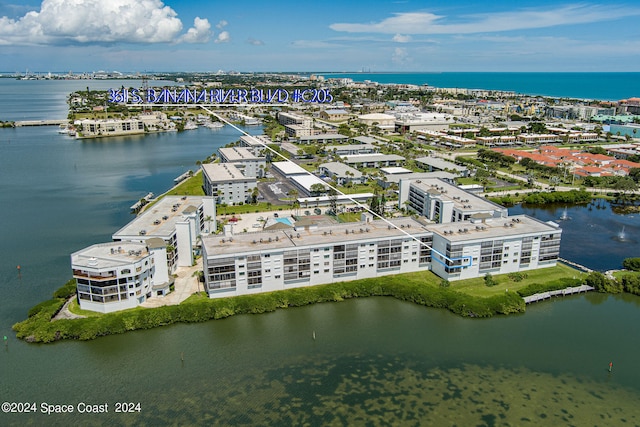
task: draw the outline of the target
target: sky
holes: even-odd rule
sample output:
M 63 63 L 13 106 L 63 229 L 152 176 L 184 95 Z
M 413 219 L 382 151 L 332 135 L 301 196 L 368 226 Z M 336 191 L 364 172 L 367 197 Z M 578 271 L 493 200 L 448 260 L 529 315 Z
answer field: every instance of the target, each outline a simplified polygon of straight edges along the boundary
M 419 1 L 335 0 L 312 1 L 298 0 L 253 1 L 247 0 L 0 0 L 0 72 L 81 72 L 104 71 L 137 72 L 213 72 L 217 71 L 272 72 L 359 72 L 534 71 L 640 71 L 640 2 L 627 0 L 607 2 L 565 2 L 561 0 L 482 1 L 460 0 Z

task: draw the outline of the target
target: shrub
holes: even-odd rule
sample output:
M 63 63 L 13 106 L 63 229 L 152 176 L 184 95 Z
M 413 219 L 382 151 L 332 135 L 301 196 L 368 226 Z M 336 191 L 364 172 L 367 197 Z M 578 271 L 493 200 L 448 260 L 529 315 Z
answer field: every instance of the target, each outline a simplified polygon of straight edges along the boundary
M 622 264 L 625 269 L 633 271 L 640 271 L 640 257 L 637 257 L 633 258 L 628 258 L 624 259 Z
M 67 299 L 76 294 L 76 280 L 72 278 L 67 282 L 60 288 L 54 292 L 53 297 L 58 298 Z
M 484 277 L 484 281 L 486 286 L 488 287 L 492 287 L 497 285 L 498 284 L 497 282 L 490 273 L 486 273 Z

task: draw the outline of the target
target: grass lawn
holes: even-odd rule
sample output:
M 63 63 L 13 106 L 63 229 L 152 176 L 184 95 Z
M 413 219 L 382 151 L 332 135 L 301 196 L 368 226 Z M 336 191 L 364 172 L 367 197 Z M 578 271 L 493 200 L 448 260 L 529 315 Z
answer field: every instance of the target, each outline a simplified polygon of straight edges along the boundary
M 231 215 L 247 213 L 263 212 L 277 210 L 282 210 L 285 208 L 290 209 L 289 205 L 273 205 L 262 202 L 263 203 L 251 204 L 247 204 L 231 206 L 216 205 L 216 215 Z
M 338 218 L 339 222 L 343 223 L 354 222 L 359 222 L 360 220 L 361 213 L 357 212 L 350 212 L 352 213 L 346 212 L 348 213 L 342 213 L 338 215 Z
M 69 311 L 74 314 L 87 317 L 99 317 L 103 315 L 103 313 L 81 309 L 78 303 L 76 298 L 73 298 L 68 307 Z
M 166 195 L 178 195 L 182 196 L 184 195 L 201 196 L 205 195 L 204 191 L 202 187 L 203 183 L 201 174 L 201 170 L 198 170 L 193 176 L 185 180 L 177 186 L 166 193 Z
M 461 185 L 479 184 L 481 183 L 474 178 L 472 177 L 459 177 L 457 178 L 456 179 L 457 183 Z
M 373 185 L 361 184 L 355 184 L 353 185 L 348 187 L 342 186 L 336 188 L 341 191 L 344 194 L 348 194 L 369 193 L 373 193 L 374 187 L 373 189 Z
M 507 275 L 492 275 L 493 279 L 499 284 L 488 288 L 485 284 L 484 277 L 451 282 L 451 288 L 473 296 L 483 297 L 487 297 L 505 292 L 506 288 L 510 291 L 516 291 L 534 283 L 545 283 L 564 278 L 585 278 L 587 274 L 579 271 L 563 264 L 558 263 L 555 267 L 544 268 L 525 272 L 527 277 L 519 282 L 515 282 Z
M 620 282 L 621 281 L 623 277 L 630 276 L 640 276 L 640 272 L 636 272 L 627 270 L 621 270 L 613 273 L 613 275 L 618 282 Z

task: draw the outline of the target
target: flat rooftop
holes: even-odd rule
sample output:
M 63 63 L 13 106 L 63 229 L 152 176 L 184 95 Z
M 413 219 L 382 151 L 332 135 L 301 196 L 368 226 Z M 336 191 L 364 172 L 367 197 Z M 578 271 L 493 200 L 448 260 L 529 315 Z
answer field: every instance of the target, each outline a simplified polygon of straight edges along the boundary
M 191 212 L 202 204 L 203 200 L 203 196 L 166 196 L 145 211 L 111 236 L 114 240 L 118 239 L 158 237 L 166 240 L 175 232 L 176 222 L 182 221 L 185 214 Z
M 96 244 L 76 252 L 71 255 L 71 263 L 73 267 L 83 267 L 94 270 L 98 270 L 118 267 L 131 264 L 139 261 L 150 254 L 145 243 L 131 242 L 110 242 L 108 243 Z
M 439 179 L 429 178 L 411 181 L 411 185 L 418 188 L 424 192 L 434 195 L 439 195 L 442 199 L 452 201 L 456 209 L 460 211 L 476 212 L 477 211 L 496 211 L 494 210 L 506 211 L 506 208 L 496 204 L 482 197 L 470 193 L 454 185 L 449 184 Z
M 373 144 L 344 144 L 342 145 L 335 145 L 325 146 L 324 149 L 327 153 L 331 153 L 334 150 L 338 152 L 351 151 L 364 151 L 375 152 L 376 148 Z
M 353 168 L 343 163 L 339 162 L 329 162 L 325 163 L 319 165 L 319 168 L 325 168 L 331 172 L 340 176 L 347 176 L 346 173 L 349 172 L 351 173 L 353 178 L 362 178 L 362 173 L 356 169 Z
M 448 169 L 460 171 L 467 171 L 468 168 L 440 158 L 432 157 L 421 157 L 414 160 L 418 163 L 420 163 L 443 170 L 444 169 Z
M 229 162 L 255 161 L 260 160 L 265 160 L 265 157 L 258 157 L 254 155 L 251 151 L 244 147 L 222 147 L 217 150 L 225 160 Z
M 402 167 L 384 167 L 379 169 L 384 173 L 389 175 L 400 174 L 409 174 L 414 172 L 410 170 Z
M 252 232 L 233 235 L 231 239 L 227 236 L 212 235 L 203 237 L 202 242 L 206 249 L 207 254 L 212 254 L 216 257 L 223 255 L 233 255 L 246 252 L 260 252 L 280 249 L 284 250 L 314 246 L 356 243 L 363 241 L 375 242 L 383 238 L 395 237 L 402 238 L 408 237 L 405 232 L 411 234 L 428 235 L 429 232 L 422 223 L 411 217 L 405 217 L 389 220 L 401 229 L 389 226 L 385 221 L 379 220 L 368 222 L 347 223 L 313 227 L 296 227 L 292 229 L 284 230 Z
M 294 175 L 302 175 L 302 174 L 306 175 L 309 173 L 305 169 L 290 161 L 283 161 L 279 162 L 274 162 L 270 164 L 284 175 L 288 177 Z
M 305 188 L 311 194 L 311 186 L 318 184 L 322 184 L 323 188 L 327 188 L 327 183 L 321 179 L 313 175 L 304 174 L 306 175 L 294 175 L 289 178 L 296 183 L 303 188 Z
M 255 178 L 249 177 L 245 177 L 241 171 L 232 163 L 216 163 L 214 164 L 203 164 L 201 165 L 203 172 L 211 182 L 219 182 L 226 183 L 236 181 L 242 181 L 255 180 Z
M 343 157 L 347 163 L 373 162 L 378 161 L 398 161 L 405 160 L 405 158 L 399 155 L 392 154 L 372 153 L 370 154 L 363 154 L 347 155 L 343 156 Z
M 561 231 L 560 226 L 550 224 L 525 215 L 516 215 L 503 218 L 486 218 L 484 222 L 471 223 L 471 221 L 440 224 L 429 224 L 428 228 L 435 234 L 442 236 L 453 243 L 466 241 L 483 240 L 508 239 L 508 238 L 530 234 L 537 234 L 546 232 L 551 233 L 556 233 Z

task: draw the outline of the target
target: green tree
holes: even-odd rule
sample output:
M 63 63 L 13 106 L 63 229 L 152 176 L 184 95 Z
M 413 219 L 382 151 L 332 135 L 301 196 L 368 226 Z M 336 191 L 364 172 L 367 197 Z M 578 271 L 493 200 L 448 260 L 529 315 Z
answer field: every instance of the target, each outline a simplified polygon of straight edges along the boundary
M 326 186 L 320 183 L 315 183 L 310 186 L 310 190 L 312 194 L 312 195 L 317 196 L 321 194 L 326 192 Z
M 625 269 L 633 271 L 640 271 L 640 257 L 635 257 L 631 258 L 628 258 L 624 259 L 622 264 Z
M 490 273 L 486 273 L 484 277 L 484 281 L 486 286 L 488 287 L 492 287 L 497 285 L 498 284 L 491 274 Z
M 585 284 L 594 288 L 597 292 L 610 293 L 618 293 L 622 291 L 622 286 L 606 278 L 601 272 L 594 271 L 589 274 L 585 280 Z
M 337 192 L 334 188 L 330 188 L 328 192 L 330 208 L 334 214 L 335 216 L 337 213 Z

